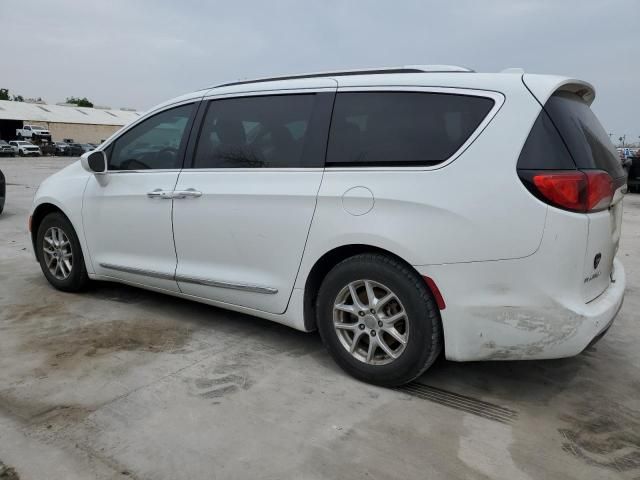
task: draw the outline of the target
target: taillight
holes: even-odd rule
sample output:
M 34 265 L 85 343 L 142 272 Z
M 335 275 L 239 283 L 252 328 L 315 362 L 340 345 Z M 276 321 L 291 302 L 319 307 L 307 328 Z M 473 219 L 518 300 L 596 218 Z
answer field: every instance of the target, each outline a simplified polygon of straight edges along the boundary
M 573 170 L 569 171 L 520 171 L 520 176 L 532 192 L 542 200 L 554 206 L 568 210 L 585 213 L 602 210 L 609 207 L 614 193 L 613 181 L 610 175 L 604 171 L 592 170 L 583 171 Z

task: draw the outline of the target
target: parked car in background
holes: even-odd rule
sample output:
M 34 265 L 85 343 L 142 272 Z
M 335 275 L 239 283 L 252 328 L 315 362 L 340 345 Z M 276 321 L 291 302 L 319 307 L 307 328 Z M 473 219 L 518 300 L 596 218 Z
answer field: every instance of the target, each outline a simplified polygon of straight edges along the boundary
M 39 147 L 27 141 L 21 140 L 14 140 L 9 142 L 15 152 L 20 156 L 40 156 L 42 153 Z
M 0 156 L 11 156 L 11 157 L 15 156 L 16 153 L 10 144 L 3 140 L 0 140 Z
M 95 150 L 96 147 L 90 144 L 80 144 L 82 149 L 83 149 L 83 153 L 89 152 Z
M 48 129 L 37 125 L 25 125 L 20 129 L 16 129 L 16 139 L 21 140 L 21 139 L 42 140 L 51 141 L 51 135 Z
M 81 156 L 86 151 L 82 146 L 81 144 L 77 143 L 68 143 L 68 155 L 71 156 Z
M 3 212 L 5 203 L 6 195 L 6 179 L 1 169 L 0 172 L 0 214 Z
M 86 144 L 89 145 L 93 150 L 97 149 L 99 145 L 94 143 L 90 143 Z
M 70 151 L 69 144 L 64 142 L 56 142 L 54 143 L 55 149 L 55 155 L 62 156 L 68 156 Z
M 515 73 L 477 74 L 461 67 L 430 66 L 317 74 L 237 82 L 189 94 L 156 107 L 99 147 L 43 182 L 35 195 L 30 220 L 32 240 L 43 274 L 56 289 L 79 292 L 91 279 L 118 281 L 266 318 L 305 331 L 318 330 L 328 351 L 342 368 L 361 380 L 387 386 L 401 385 L 420 376 L 443 351 L 448 359 L 458 361 L 546 359 L 577 355 L 608 331 L 622 304 L 626 284 L 624 267 L 616 255 L 620 238 L 625 174 L 610 139 L 590 107 L 596 92 L 589 83 L 567 77 Z
M 628 157 L 626 166 L 628 173 L 628 181 L 627 179 L 628 191 L 635 193 L 640 193 L 640 151 L 637 151 L 634 157 Z
M 54 143 L 52 142 L 45 141 L 38 144 L 39 147 L 42 155 L 52 155 L 50 156 L 56 155 L 56 148 Z

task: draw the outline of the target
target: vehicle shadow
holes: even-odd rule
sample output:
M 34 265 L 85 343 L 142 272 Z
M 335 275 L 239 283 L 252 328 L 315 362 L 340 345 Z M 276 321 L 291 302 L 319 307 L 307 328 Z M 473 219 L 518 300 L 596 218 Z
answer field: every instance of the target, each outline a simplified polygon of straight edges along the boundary
M 537 361 L 496 361 L 459 363 L 446 360 L 441 356 L 431 368 L 416 381 L 465 395 L 482 397 L 498 403 L 513 404 L 546 404 L 572 384 L 584 369 L 589 368 L 597 349 L 597 345 L 579 356 L 565 359 Z M 202 329 L 218 329 L 242 337 L 249 335 L 259 336 L 261 341 L 269 345 L 274 352 L 280 349 L 306 351 L 334 371 L 346 376 L 331 360 L 316 332 L 306 333 L 260 318 L 188 300 L 149 291 L 125 285 L 107 282 L 93 282 L 87 294 L 96 299 L 128 304 L 140 304 L 155 311 L 169 312 L 177 319 L 196 323 Z

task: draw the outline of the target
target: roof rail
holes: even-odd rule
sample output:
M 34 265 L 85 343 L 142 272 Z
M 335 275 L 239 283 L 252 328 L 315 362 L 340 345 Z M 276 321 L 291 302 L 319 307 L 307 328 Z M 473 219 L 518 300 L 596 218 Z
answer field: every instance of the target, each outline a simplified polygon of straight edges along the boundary
M 457 72 L 475 72 L 465 67 L 448 65 L 408 65 L 410 66 L 388 67 L 333 71 L 296 74 L 281 76 L 260 78 L 249 80 L 244 80 L 217 85 L 209 88 L 214 88 L 272 81 L 298 79 L 341 76 L 380 74 L 407 73 L 434 73 Z

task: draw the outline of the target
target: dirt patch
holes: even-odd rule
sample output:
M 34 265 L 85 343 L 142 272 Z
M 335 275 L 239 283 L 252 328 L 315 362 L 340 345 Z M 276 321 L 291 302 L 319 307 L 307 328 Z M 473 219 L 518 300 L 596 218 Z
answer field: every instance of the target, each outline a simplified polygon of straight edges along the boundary
M 163 352 L 176 352 L 185 353 L 182 349 L 192 335 L 192 330 L 185 326 L 168 321 L 132 319 L 128 320 L 115 320 L 85 324 L 81 326 L 73 327 L 52 335 L 32 337 L 24 348 L 30 350 L 50 352 L 50 365 L 62 367 L 70 362 L 80 360 L 84 357 L 95 357 L 108 354 L 115 351 L 142 351 L 154 353 Z
M 607 412 L 590 407 L 584 406 L 579 407 L 574 414 L 561 416 L 561 419 L 571 426 L 558 430 L 563 437 L 563 450 L 590 465 L 597 466 L 620 472 L 629 472 L 640 473 L 640 420 L 637 413 L 622 406 L 609 403 Z
M 5 318 L 12 324 L 23 324 L 31 321 L 38 320 L 45 317 L 51 317 L 56 318 L 70 315 L 63 302 L 53 302 L 45 305 L 36 305 L 32 304 L 20 305 L 12 305 L 7 308 Z
M 97 299 L 127 304 L 133 304 L 140 303 L 147 299 L 149 299 L 152 294 L 141 289 L 123 285 L 109 283 L 105 283 L 96 284 L 87 294 L 87 295 Z
M 4 413 L 17 418 L 30 424 L 40 426 L 44 429 L 54 431 L 69 424 L 73 424 L 81 422 L 88 416 L 96 410 L 93 408 L 71 404 L 53 405 L 44 401 L 27 398 L 23 396 L 17 396 L 12 390 L 0 391 L 0 412 Z
M 0 480 L 19 480 L 19 476 L 15 470 L 14 468 L 8 466 L 1 461 L 0 462 Z

